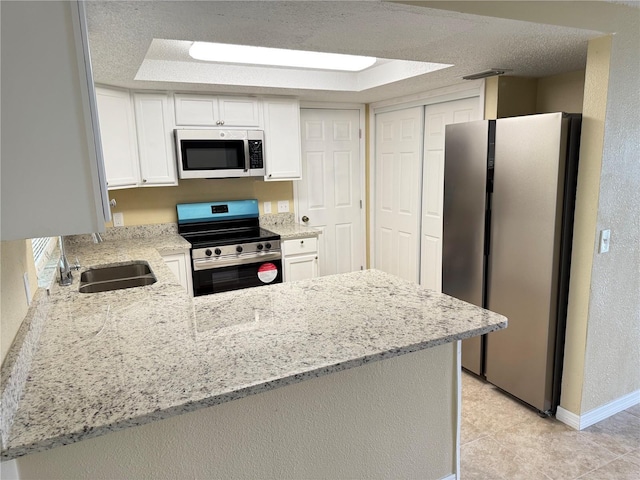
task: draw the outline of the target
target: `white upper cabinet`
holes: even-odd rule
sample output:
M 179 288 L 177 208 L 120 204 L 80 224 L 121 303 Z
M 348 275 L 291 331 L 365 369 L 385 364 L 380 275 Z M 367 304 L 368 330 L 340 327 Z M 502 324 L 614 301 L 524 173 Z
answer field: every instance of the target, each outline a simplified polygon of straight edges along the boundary
M 173 115 L 172 106 L 168 95 L 153 93 L 134 93 L 133 95 L 140 167 L 140 179 L 143 186 L 156 185 L 177 185 L 177 179 L 175 153 L 173 146 Z
M 2 2 L 1 22 L 2 40 L 2 132 L 1 219 L 1 240 L 18 240 L 28 238 L 104 231 L 104 223 L 108 215 L 107 193 L 103 183 L 100 151 L 96 145 L 97 127 L 93 122 L 95 108 L 92 77 L 88 58 L 86 26 L 84 22 L 83 2 Z
M 138 93 L 130 94 L 127 90 L 99 87 L 96 90 L 100 128 L 108 188 L 113 189 L 143 186 L 173 186 L 178 184 L 172 136 L 173 128 L 173 113 L 169 95 L 162 93 Z
M 176 126 L 240 127 L 258 128 L 262 126 L 260 110 L 260 103 L 257 99 L 249 97 L 226 97 L 202 95 L 180 94 L 174 94 L 175 104 Z
M 129 187 L 136 186 L 139 182 L 139 166 L 137 150 L 136 129 L 133 108 L 129 91 L 100 87 L 96 87 L 96 94 L 101 138 L 108 188 Z
M 297 180 L 301 179 L 302 164 L 301 160 L 300 113 L 299 101 L 294 99 L 264 99 L 263 103 L 264 115 L 266 180 L 270 181 L 279 180 Z

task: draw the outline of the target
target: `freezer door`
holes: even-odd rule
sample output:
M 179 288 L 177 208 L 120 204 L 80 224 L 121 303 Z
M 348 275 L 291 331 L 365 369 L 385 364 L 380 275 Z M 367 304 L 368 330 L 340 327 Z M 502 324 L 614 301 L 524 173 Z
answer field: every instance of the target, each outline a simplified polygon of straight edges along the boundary
M 561 241 L 562 208 L 568 120 L 559 113 L 500 119 L 496 122 L 495 168 L 487 290 L 487 309 L 506 315 L 509 322 L 508 329 L 487 335 L 486 376 L 488 381 L 542 411 L 548 411 L 551 406 L 558 281 L 558 270 Z
M 484 294 L 484 263 L 485 209 L 489 128 L 489 121 L 478 121 L 468 123 L 447 125 L 445 139 L 444 193 L 443 212 L 443 269 L 442 288 L 444 293 L 479 306 L 483 306 Z M 462 366 L 478 375 L 482 374 L 482 336 L 463 341 Z

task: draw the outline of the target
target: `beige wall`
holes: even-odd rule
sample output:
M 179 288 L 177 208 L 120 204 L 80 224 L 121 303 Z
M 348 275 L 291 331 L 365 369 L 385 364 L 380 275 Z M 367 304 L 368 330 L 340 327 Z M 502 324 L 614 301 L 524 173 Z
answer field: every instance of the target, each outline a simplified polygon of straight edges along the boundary
M 267 182 L 259 179 L 247 178 L 233 178 L 235 179 L 195 180 L 181 180 L 179 186 L 173 187 L 151 187 L 114 190 L 109 191 L 110 199 L 116 199 L 117 206 L 112 208 L 112 213 L 123 212 L 125 225 L 134 225 L 168 223 L 177 221 L 176 210 L 176 204 L 198 202 L 232 200 L 254 198 L 259 200 L 261 213 L 263 208 L 262 202 L 268 201 L 272 202 L 272 213 L 277 213 L 277 203 L 280 199 L 289 201 L 289 209 L 293 213 L 293 182 L 289 181 Z
M 501 118 L 535 113 L 536 106 L 537 86 L 537 79 L 533 78 L 516 77 L 508 76 L 499 76 L 498 81 L 497 118 Z
M 498 118 L 498 97 L 499 77 L 490 77 L 485 80 L 485 101 L 484 120 L 494 120 Z
M 23 278 L 24 273 L 28 273 L 31 295 L 32 299 L 37 287 L 37 280 L 30 240 L 0 241 L 0 269 L 1 273 L 0 294 L 0 351 L 3 362 L 19 328 L 26 315 L 28 307 Z
M 561 406 L 575 414 L 581 414 L 582 391 L 584 380 L 584 360 L 591 289 L 593 256 L 596 246 L 595 242 L 596 218 L 598 209 L 599 191 L 607 97 L 607 89 L 601 87 L 608 84 L 611 37 L 605 37 L 589 42 L 585 83 L 580 158 L 574 227 L 574 238 L 572 250 L 572 261 L 563 375 Z
M 563 74 L 535 79 L 531 78 L 504 76 L 487 78 L 485 82 L 485 119 L 494 119 L 517 115 L 524 115 L 536 113 L 547 113 L 563 111 L 569 113 L 582 113 L 585 79 L 585 74 L 583 70 Z
M 581 70 L 538 79 L 537 84 L 536 113 L 548 113 L 561 111 L 569 113 L 581 113 L 583 108 L 583 104 L 585 81 L 585 70 Z

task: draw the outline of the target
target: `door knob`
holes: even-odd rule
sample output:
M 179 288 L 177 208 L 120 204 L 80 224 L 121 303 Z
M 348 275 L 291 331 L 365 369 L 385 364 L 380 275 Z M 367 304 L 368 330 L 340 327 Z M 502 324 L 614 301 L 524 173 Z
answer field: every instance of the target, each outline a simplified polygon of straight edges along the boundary
M 302 221 L 306 223 L 307 221 L 308 223 L 309 219 L 306 215 L 302 217 Z

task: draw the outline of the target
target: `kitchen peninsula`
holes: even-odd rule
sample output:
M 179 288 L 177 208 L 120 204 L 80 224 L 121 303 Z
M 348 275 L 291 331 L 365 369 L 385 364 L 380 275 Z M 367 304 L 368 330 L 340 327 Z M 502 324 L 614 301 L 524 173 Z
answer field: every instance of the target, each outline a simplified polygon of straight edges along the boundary
M 2 460 L 17 458 L 21 479 L 41 476 L 72 478 L 207 477 L 211 478 L 392 477 L 444 478 L 455 473 L 458 396 L 456 341 L 507 327 L 505 318 L 382 272 L 371 270 L 190 298 L 161 259 L 163 249 L 189 248 L 176 235 L 137 239 L 110 240 L 99 244 L 70 245 L 68 254 L 86 266 L 138 260 L 147 260 L 158 280 L 154 285 L 92 294 L 79 294 L 77 285 L 53 288 L 50 297 L 40 296 L 36 302 L 47 303 L 47 314 L 21 399 L 9 430 L 3 433 Z

